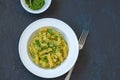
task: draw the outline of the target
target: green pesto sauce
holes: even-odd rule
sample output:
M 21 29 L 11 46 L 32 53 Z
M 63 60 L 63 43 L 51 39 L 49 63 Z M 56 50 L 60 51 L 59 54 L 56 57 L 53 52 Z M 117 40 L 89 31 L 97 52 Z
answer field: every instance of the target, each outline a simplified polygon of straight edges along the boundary
M 26 2 L 26 3 L 30 9 L 35 10 L 41 9 L 44 5 L 45 4 L 45 0 L 25 0 Z

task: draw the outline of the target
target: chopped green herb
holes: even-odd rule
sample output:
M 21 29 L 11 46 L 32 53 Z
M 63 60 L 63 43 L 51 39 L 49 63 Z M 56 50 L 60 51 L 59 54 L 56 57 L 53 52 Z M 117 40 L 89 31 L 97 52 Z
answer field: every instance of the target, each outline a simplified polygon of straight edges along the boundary
M 47 56 L 44 56 L 44 58 L 43 56 L 41 60 L 45 62 L 47 62 Z
M 47 29 L 47 32 L 51 34 L 52 34 L 52 29 Z
M 40 47 L 40 45 L 39 40 L 35 40 L 35 46 Z

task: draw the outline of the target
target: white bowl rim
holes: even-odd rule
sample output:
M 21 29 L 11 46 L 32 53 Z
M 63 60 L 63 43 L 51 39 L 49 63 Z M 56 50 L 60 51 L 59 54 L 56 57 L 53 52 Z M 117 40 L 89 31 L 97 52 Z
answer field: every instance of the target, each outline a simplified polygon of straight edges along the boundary
M 45 4 L 41 9 L 35 10 L 30 9 L 25 2 L 25 0 L 20 0 L 22 7 L 28 12 L 33 14 L 37 14 L 42 13 L 48 9 L 52 1 L 53 0 L 44 0 L 47 2 Z
M 69 28 L 71 27 L 62 21 L 54 18 L 42 18 L 44 19 L 40 19 L 33 22 L 24 30 L 20 38 L 19 43 L 18 49 L 19 51 L 19 55 L 22 62 L 27 69 L 32 73 L 37 76 L 44 78 L 55 78 L 60 76 L 64 74 L 70 70 L 75 64 L 76 61 L 78 57 L 79 51 L 79 46 L 77 37 L 72 29 L 73 28 Z M 69 40 L 70 40 L 68 44 L 69 48 L 69 53 L 67 54 L 69 54 L 67 58 L 61 65 L 54 69 L 44 69 L 37 66 L 31 61 L 28 55 L 27 50 L 27 43 L 32 33 L 42 27 L 44 27 L 45 26 L 54 26 L 54 27 L 59 29 L 64 32 L 68 39 Z M 74 57 L 73 55 L 74 53 Z M 69 62 L 71 63 L 68 63 Z

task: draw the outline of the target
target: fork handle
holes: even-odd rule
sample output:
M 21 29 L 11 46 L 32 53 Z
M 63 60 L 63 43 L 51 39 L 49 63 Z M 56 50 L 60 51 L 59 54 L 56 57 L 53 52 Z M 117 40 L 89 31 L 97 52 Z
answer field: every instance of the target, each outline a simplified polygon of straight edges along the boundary
M 74 68 L 75 67 L 72 67 L 69 72 L 68 71 L 66 78 L 65 76 L 65 80 L 70 80 L 71 74 Z

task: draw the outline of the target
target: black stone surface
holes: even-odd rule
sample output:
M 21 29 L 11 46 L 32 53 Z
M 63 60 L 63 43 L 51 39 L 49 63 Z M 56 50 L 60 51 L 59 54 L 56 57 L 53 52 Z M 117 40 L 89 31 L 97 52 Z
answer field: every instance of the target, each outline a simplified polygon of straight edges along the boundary
M 52 0 L 52 4 L 48 10 L 41 14 L 35 15 L 29 13 L 25 11 L 22 7 L 20 3 L 20 0 L 0 0 L 0 80 L 47 80 L 36 76 L 32 74 L 25 68 L 20 60 L 18 50 L 18 44 L 20 36 L 23 30 L 32 22 L 38 19 L 48 17 L 60 19 L 70 25 L 71 27 L 75 32 L 78 38 L 79 38 L 80 35 L 83 28 L 89 28 L 90 32 L 83 50 L 80 51 L 79 57 L 76 63 L 75 68 L 72 74 L 71 79 L 72 80 L 120 80 L 120 0 Z M 64 80 L 66 74 L 62 76 L 54 79 L 49 79 L 52 80 Z

